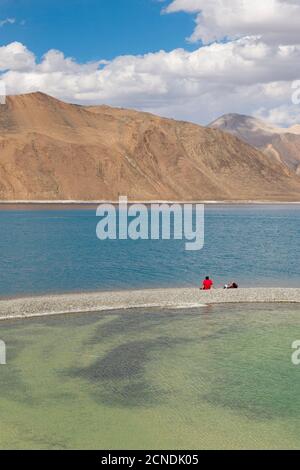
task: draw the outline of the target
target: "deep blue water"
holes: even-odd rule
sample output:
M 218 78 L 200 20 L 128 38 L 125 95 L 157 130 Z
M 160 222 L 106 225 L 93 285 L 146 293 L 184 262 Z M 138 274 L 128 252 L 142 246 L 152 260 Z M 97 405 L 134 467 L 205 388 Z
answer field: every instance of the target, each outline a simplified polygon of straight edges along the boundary
M 205 218 L 205 246 L 200 252 L 186 252 L 184 241 L 99 241 L 96 236 L 97 219 L 94 210 L 22 210 L 0 211 L 0 296 L 7 296 L 56 292 L 143 288 L 148 287 L 196 286 L 206 273 L 213 277 L 217 286 L 235 280 L 242 286 L 300 286 L 300 205 L 248 206 L 207 206 Z

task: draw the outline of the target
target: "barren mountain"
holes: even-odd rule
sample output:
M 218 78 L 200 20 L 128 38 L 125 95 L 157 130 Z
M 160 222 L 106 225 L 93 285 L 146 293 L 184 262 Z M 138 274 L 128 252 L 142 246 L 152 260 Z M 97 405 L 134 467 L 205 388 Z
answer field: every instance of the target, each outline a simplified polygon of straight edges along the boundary
M 222 130 L 236 136 L 251 145 L 259 149 L 268 155 L 284 163 L 289 168 L 300 175 L 300 126 L 296 125 L 289 128 L 280 128 L 267 124 L 260 120 L 249 116 L 234 114 L 229 114 L 223 116 L 212 123 L 209 127 Z
M 300 200 L 300 179 L 279 161 L 253 148 L 235 137 L 218 130 L 210 129 L 184 122 L 179 122 L 140 112 L 103 106 L 87 107 L 68 104 L 41 93 L 9 97 L 5 105 L 0 106 L 0 200 L 83 200 L 116 199 L 120 195 L 127 195 L 130 199 L 219 200 L 256 199 L 279 200 Z

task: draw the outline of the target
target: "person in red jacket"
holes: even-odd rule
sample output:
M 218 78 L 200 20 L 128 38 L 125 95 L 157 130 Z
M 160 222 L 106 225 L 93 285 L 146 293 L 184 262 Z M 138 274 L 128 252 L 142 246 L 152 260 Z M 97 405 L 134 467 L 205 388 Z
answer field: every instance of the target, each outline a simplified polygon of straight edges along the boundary
M 203 279 L 202 288 L 200 289 L 205 290 L 211 290 L 213 287 L 213 282 L 208 275 L 205 279 L 204 281 Z

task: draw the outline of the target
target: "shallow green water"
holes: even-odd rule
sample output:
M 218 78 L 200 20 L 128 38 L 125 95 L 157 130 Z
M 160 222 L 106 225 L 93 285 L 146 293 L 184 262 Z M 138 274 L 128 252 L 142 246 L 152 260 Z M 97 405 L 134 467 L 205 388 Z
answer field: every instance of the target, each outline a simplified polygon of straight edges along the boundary
M 218 306 L 189 310 L 120 311 L 107 313 L 78 315 L 0 323 L 0 338 L 6 342 L 8 364 L 0 367 L 0 449 L 87 449 L 129 449 L 280 448 L 300 448 L 300 366 L 291 365 L 292 342 L 300 338 L 300 307 L 287 305 Z

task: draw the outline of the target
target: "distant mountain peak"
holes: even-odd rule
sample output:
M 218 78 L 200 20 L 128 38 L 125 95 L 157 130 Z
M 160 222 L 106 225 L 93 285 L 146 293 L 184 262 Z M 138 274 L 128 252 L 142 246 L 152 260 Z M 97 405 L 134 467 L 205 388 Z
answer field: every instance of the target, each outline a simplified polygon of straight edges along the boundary
M 269 134 L 270 133 L 276 133 L 280 130 L 272 125 L 264 122 L 264 121 L 254 117 L 241 114 L 232 113 L 230 114 L 226 114 L 222 116 L 209 125 L 209 127 L 216 128 L 223 130 L 226 128 L 229 131 L 236 132 L 246 130 L 251 132 L 259 130 L 262 132 Z
M 261 150 L 270 156 L 280 161 L 298 174 L 300 170 L 300 125 L 296 125 L 289 128 L 281 128 L 272 125 L 252 116 L 236 114 L 226 114 L 217 119 L 208 126 L 234 135 L 249 144 Z

